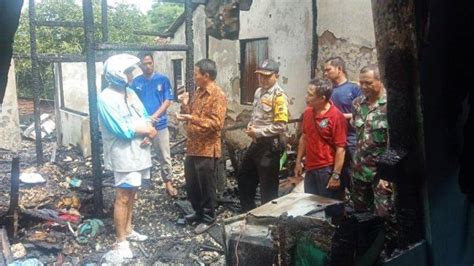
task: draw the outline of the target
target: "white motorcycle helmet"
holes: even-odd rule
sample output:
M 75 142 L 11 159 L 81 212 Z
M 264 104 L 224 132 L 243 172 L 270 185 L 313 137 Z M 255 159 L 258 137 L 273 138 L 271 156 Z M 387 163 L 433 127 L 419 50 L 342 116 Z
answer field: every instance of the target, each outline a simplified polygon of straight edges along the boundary
M 110 57 L 105 61 L 104 66 L 104 75 L 106 80 L 111 86 L 119 88 L 125 88 L 128 82 L 126 73 L 132 72 L 137 65 L 141 60 L 135 56 L 128 54 L 118 54 Z

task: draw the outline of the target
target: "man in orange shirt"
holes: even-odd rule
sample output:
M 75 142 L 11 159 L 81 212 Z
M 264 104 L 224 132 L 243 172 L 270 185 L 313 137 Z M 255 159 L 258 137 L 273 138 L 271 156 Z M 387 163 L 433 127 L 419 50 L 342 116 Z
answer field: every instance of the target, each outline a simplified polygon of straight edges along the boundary
M 195 232 L 199 234 L 205 231 L 214 224 L 215 220 L 216 192 L 216 174 L 217 160 L 221 155 L 221 132 L 223 127 L 227 109 L 227 100 L 221 88 L 216 84 L 215 80 L 217 73 L 216 63 L 211 60 L 207 59 L 202 59 L 195 64 L 194 73 L 194 79 L 197 88 L 190 100 L 188 93 L 180 94 L 181 106 L 181 114 L 177 114 L 177 119 L 186 122 L 187 142 L 186 158 L 184 164 L 185 168 L 186 190 L 195 213 L 185 217 L 188 222 L 198 222 Z

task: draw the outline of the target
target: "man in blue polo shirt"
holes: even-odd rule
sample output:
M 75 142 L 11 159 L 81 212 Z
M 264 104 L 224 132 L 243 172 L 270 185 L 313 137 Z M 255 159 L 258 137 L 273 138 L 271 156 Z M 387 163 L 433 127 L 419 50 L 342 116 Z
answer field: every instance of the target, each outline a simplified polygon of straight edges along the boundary
M 172 176 L 172 168 L 170 150 L 168 124 L 167 110 L 174 98 L 173 91 L 169 80 L 166 76 L 154 71 L 154 62 L 152 53 L 146 52 L 138 54 L 141 61 L 141 67 L 143 74 L 133 79 L 131 86 L 141 100 L 147 111 L 150 115 L 154 125 L 158 132 L 157 136 L 151 140 L 155 151 L 158 154 L 161 166 L 161 175 L 165 184 L 166 192 L 172 197 L 177 196 L 177 191 L 171 182 Z
M 357 84 L 347 80 L 347 74 L 344 60 L 340 57 L 332 57 L 325 61 L 324 68 L 324 76 L 332 82 L 334 87 L 331 99 L 334 104 L 343 114 L 347 121 L 347 139 L 344 165 L 341 174 L 342 185 L 349 188 L 351 175 L 351 164 L 355 149 L 356 141 L 356 133 L 354 128 L 349 123 L 352 116 L 352 104 L 353 100 L 363 94 Z

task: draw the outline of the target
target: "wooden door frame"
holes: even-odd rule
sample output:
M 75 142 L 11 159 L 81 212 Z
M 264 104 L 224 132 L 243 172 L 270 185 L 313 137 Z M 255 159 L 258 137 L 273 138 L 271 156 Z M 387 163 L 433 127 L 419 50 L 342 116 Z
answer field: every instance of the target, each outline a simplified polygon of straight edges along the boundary
M 266 48 L 267 52 L 267 56 L 269 56 L 269 49 L 268 44 L 269 38 L 267 37 L 263 37 L 259 38 L 243 39 L 238 40 L 240 41 L 240 65 L 239 69 L 241 78 L 240 81 L 240 104 L 243 105 L 251 105 L 252 103 L 253 102 L 248 103 L 244 101 L 244 95 L 243 91 L 244 77 L 245 66 L 246 44 L 255 41 L 266 40 L 267 42 L 267 46 Z M 244 88 L 247 89 L 249 88 Z

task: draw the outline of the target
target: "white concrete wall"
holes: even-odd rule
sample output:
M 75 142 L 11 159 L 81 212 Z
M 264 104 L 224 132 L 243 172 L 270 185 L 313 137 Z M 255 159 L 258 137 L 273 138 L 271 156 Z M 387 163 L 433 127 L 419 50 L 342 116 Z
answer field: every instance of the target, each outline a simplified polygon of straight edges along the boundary
M 60 145 L 73 145 L 77 146 L 81 149 L 83 156 L 87 157 L 91 155 L 91 142 L 89 120 L 89 116 L 80 114 L 63 109 L 68 108 L 74 111 L 80 112 L 85 114 L 89 114 L 88 88 L 87 83 L 87 68 L 85 63 L 61 63 L 62 77 L 58 77 L 58 67 L 55 68 L 56 82 L 56 88 L 59 88 L 59 79 L 62 78 L 64 102 L 64 106 L 61 106 L 61 97 L 58 89 L 55 96 L 58 97 L 56 111 L 57 131 L 58 141 Z M 96 62 L 96 79 L 97 93 L 99 94 L 101 90 L 101 78 L 103 71 L 103 66 L 102 62 Z
M 88 114 L 89 112 L 88 92 L 87 77 L 87 72 L 86 63 L 80 62 L 74 63 L 61 63 L 62 73 L 62 78 L 64 101 L 65 106 L 61 106 L 77 111 Z M 98 62 L 96 65 L 96 81 L 97 91 L 100 92 L 101 90 L 101 78 L 103 70 L 102 63 Z
M 329 58 L 335 56 L 340 56 L 345 60 L 348 74 L 350 80 L 358 81 L 358 74 L 360 69 L 367 64 L 373 64 L 377 63 L 375 44 L 375 38 L 371 4 L 371 0 L 317 0 L 318 10 L 317 32 L 319 37 L 318 50 L 318 57 L 317 76 L 322 74 L 322 69 L 321 65 Z
M 260 0 L 253 3 L 250 11 L 240 11 L 240 39 L 268 38 L 269 56 L 273 58 L 280 63 L 280 83 L 287 91 L 291 98 L 290 109 L 293 118 L 298 117 L 304 107 L 304 89 L 310 77 L 310 72 L 312 24 L 311 1 L 307 0 L 292 1 L 288 0 L 280 0 L 276 2 L 272 0 Z M 234 119 L 243 110 L 250 107 L 240 105 L 240 72 L 239 68 L 240 58 L 240 41 L 220 40 L 209 37 L 209 58 L 217 62 L 218 70 L 217 82 L 225 91 L 228 96 L 230 110 L 229 116 Z M 200 5 L 195 11 L 193 17 L 193 22 L 195 53 L 195 62 L 206 56 L 205 31 L 205 19 L 204 6 Z M 155 52 L 155 67 L 157 71 L 167 74 L 172 79 L 173 73 L 171 59 L 185 59 L 185 53 L 169 52 Z M 185 43 L 184 24 L 182 24 L 177 31 L 174 38 L 169 41 L 173 44 Z
M 268 38 L 268 49 L 269 57 L 277 61 L 280 65 L 280 72 L 279 83 L 286 91 L 290 100 L 289 107 L 291 118 L 298 118 L 305 107 L 305 87 L 310 78 L 310 70 L 312 35 L 312 5 L 310 0 L 299 0 L 295 1 L 283 0 L 276 1 L 270 0 L 254 1 L 249 11 L 240 11 L 240 25 L 239 40 L 235 41 L 227 40 L 218 40 L 209 36 L 209 58 L 216 61 L 219 73 L 217 79 L 218 84 L 224 89 L 228 97 L 228 115 L 233 121 L 240 120 L 244 121 L 249 118 L 252 107 L 248 105 L 241 105 L 240 77 L 240 40 L 263 38 Z M 226 137 L 234 146 L 242 148 L 248 145 L 250 139 L 240 130 L 226 132 Z M 293 124 L 289 131 L 294 132 Z
M 74 145 L 79 147 L 84 157 L 87 157 L 91 155 L 91 146 L 90 125 L 90 121 L 88 116 L 84 116 L 71 112 L 64 110 L 60 110 L 59 114 L 59 118 L 61 122 L 61 131 L 57 133 L 60 134 L 61 145 Z
M 3 102 L 0 106 L 0 148 L 16 152 L 20 149 L 21 141 L 21 135 L 19 121 L 19 116 L 17 98 L 17 91 L 15 75 L 15 69 L 14 62 L 12 59 L 8 74 L 8 79 L 5 93 L 4 97 Z
M 225 90 L 229 102 L 228 117 L 235 121 L 248 119 L 251 106 L 240 104 L 240 40 L 244 40 L 260 38 L 268 38 L 269 56 L 280 63 L 280 75 L 279 82 L 285 89 L 290 98 L 290 113 L 292 118 L 298 118 L 305 107 L 305 88 L 310 79 L 312 44 L 312 0 L 261 0 L 254 1 L 249 11 L 240 11 L 240 25 L 239 40 L 218 40 L 209 36 L 209 58 L 216 61 L 218 69 L 217 83 Z M 317 30 L 320 40 L 318 47 L 318 69 L 324 60 L 332 56 L 342 56 L 346 61 L 350 79 L 357 80 L 359 68 L 367 64 L 376 62 L 375 40 L 370 0 L 318 0 L 318 13 Z M 195 12 L 193 22 L 195 50 L 195 61 L 205 57 L 205 15 L 203 11 L 204 7 L 200 6 Z M 186 58 L 184 53 L 167 53 L 155 53 L 155 63 L 157 70 L 166 74 L 172 79 L 172 68 L 171 59 Z M 170 43 L 184 43 L 184 25 L 183 23 Z M 232 131 L 232 139 L 237 141 L 238 146 L 243 146 L 245 142 L 237 131 Z M 322 74 L 319 68 L 316 74 L 320 76 Z
M 290 99 L 290 106 L 289 108 L 292 119 L 299 117 L 305 106 L 305 88 L 310 78 L 311 44 L 312 46 L 312 4 L 311 0 L 261 0 L 259 1 L 254 1 L 249 11 L 244 11 L 240 12 L 240 39 L 268 38 L 269 53 L 269 57 L 280 63 L 280 74 L 279 83 L 285 88 Z
M 217 74 L 216 82 L 224 89 L 227 96 L 229 108 L 228 115 L 234 120 L 244 109 L 250 109 L 250 107 L 245 105 L 240 105 L 240 72 L 239 68 L 240 60 L 240 45 L 239 41 L 229 40 L 219 40 L 209 36 L 209 57 L 216 62 L 218 69 L 218 76 Z
M 328 29 L 338 37 L 343 38 L 353 43 L 368 46 L 374 46 L 375 42 L 375 38 L 371 4 L 371 0 L 317 0 L 318 13 L 317 30 L 319 36 Z

